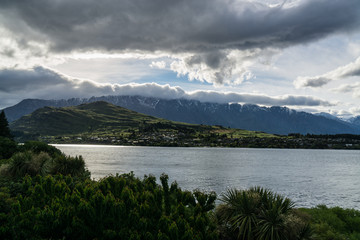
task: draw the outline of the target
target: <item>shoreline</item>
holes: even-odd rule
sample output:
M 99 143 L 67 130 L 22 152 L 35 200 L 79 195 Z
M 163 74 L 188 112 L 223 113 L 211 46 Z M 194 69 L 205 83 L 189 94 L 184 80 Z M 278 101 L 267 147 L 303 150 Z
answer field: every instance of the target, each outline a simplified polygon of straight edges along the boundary
M 146 144 L 140 145 L 133 145 L 115 144 L 107 143 L 109 144 L 99 143 L 80 143 L 76 142 L 66 143 L 56 143 L 46 142 L 47 144 L 55 146 L 58 145 L 64 146 L 69 145 L 87 146 L 91 146 L 118 147 L 155 147 L 162 148 L 160 147 L 173 148 L 213 148 L 234 149 L 236 148 L 241 149 L 279 149 L 277 150 L 285 149 L 294 150 L 298 149 L 301 150 L 360 150 L 360 148 L 345 148 L 347 147 L 341 148 L 313 148 L 307 147 L 309 148 L 303 147 L 304 148 L 298 147 L 266 147 L 258 146 L 260 147 L 232 146 L 209 146 L 203 145 L 199 146 L 193 145 L 176 146 L 172 145 L 144 145 Z M 22 144 L 24 143 L 20 143 L 18 144 Z

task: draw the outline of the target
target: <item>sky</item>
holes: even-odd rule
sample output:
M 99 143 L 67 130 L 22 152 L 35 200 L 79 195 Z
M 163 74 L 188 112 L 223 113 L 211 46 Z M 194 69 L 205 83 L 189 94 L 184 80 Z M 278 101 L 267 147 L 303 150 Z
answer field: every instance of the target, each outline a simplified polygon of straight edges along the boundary
M 263 106 L 284 106 L 301 111 L 314 112 L 325 112 L 341 117 L 360 116 L 360 0 L 352 0 L 176 0 L 0 0 L 0 109 L 13 105 L 26 98 L 57 99 L 111 95 L 140 95 L 169 99 L 182 98 L 221 103 L 234 102 L 256 104 Z

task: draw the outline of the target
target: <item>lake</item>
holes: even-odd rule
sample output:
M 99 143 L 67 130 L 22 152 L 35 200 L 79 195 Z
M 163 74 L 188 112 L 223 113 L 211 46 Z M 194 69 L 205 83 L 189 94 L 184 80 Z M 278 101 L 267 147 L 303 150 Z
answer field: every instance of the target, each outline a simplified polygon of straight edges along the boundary
M 82 155 L 93 178 L 98 179 L 112 174 L 133 172 L 137 177 L 152 174 L 158 178 L 163 173 L 168 174 L 171 182 L 176 180 L 181 188 L 191 190 L 198 189 L 208 191 L 214 191 L 219 195 L 229 188 L 245 189 L 252 186 L 263 186 L 294 200 L 297 207 L 312 207 L 323 203 L 329 206 L 337 206 L 360 209 L 360 150 L 319 150 L 297 149 L 257 149 L 235 148 L 181 148 L 159 147 L 115 146 L 93 145 L 55 145 L 67 155 Z

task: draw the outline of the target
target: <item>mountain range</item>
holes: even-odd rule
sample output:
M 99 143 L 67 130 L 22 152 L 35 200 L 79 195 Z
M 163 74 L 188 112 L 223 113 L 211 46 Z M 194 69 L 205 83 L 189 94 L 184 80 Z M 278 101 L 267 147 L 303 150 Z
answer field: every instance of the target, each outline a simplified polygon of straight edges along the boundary
M 75 98 L 64 100 L 54 100 L 26 99 L 15 105 L 4 109 L 7 117 L 10 122 L 16 120 L 25 115 L 29 114 L 38 109 L 46 106 L 51 107 L 59 107 L 76 106 L 81 104 L 99 101 L 103 101 L 141 113 L 160 118 L 176 121 L 195 124 L 214 125 L 221 125 L 227 127 L 278 134 L 300 133 L 303 134 L 360 134 L 360 117 L 354 118 L 347 122 L 333 116 L 319 115 L 296 111 L 288 108 L 275 106 L 271 107 L 261 107 L 256 105 L 248 104 L 243 105 L 234 103 L 230 104 L 226 104 L 203 102 L 195 100 L 181 99 L 169 100 L 150 97 L 134 96 L 101 96 L 103 97 L 80 98 Z

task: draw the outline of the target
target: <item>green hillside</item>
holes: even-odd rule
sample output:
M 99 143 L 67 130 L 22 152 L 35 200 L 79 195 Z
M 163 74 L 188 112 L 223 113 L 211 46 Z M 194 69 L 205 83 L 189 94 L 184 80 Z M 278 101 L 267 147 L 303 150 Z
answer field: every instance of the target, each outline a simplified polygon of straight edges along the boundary
M 166 120 L 138 113 L 124 108 L 101 101 L 72 107 L 57 108 L 51 107 L 44 107 L 12 123 L 10 127 L 18 135 L 26 139 L 33 139 L 40 138 L 53 140 L 62 137 L 68 137 L 65 139 L 89 139 L 98 139 L 117 140 L 112 142 L 122 143 L 141 139 L 148 142 L 161 142 L 161 139 L 167 139 L 166 142 L 176 142 L 177 138 L 196 140 L 206 138 L 206 141 L 219 141 L 216 139 L 227 137 L 235 138 L 246 137 L 274 137 L 274 135 L 264 133 L 235 129 L 231 129 L 218 126 L 212 126 L 189 124 Z
M 59 108 L 49 107 L 45 107 L 37 110 L 31 114 L 23 117 L 10 125 L 13 131 L 21 131 L 27 133 L 38 133 L 42 135 L 49 135 L 54 136 L 58 135 L 100 132 L 111 130 L 121 131 L 137 127 L 142 124 L 151 124 L 161 122 L 170 122 L 134 112 L 121 107 L 115 106 L 105 102 L 94 102 L 94 103 L 79 105 L 79 106 Z

